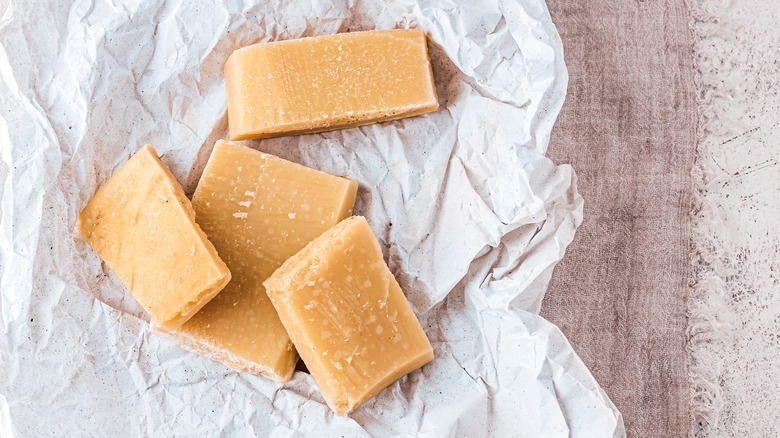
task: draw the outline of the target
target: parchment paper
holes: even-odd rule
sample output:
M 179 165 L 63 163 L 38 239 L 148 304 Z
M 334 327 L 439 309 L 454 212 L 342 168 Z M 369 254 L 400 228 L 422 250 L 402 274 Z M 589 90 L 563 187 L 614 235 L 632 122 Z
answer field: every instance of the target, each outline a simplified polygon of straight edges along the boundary
M 622 418 L 557 328 L 537 315 L 549 278 L 583 216 L 572 168 L 554 165 L 544 155 L 552 126 L 564 99 L 567 80 L 560 41 L 542 0 L 450 2 L 445 0 L 379 1 L 168 2 L 52 2 L 11 2 L 0 23 L 0 148 L 10 174 L 3 183 L 0 246 L 0 329 L 0 436 L 78 435 L 113 436 L 489 436 L 624 436 Z M 77 214 L 100 185 L 143 143 L 152 143 L 188 193 L 192 193 L 215 140 L 227 136 L 222 65 L 232 50 L 251 43 L 357 30 L 417 27 L 428 32 L 441 109 L 434 114 L 349 130 L 252 142 L 248 145 L 321 170 L 357 180 L 361 185 L 355 212 L 366 216 L 383 245 L 387 258 L 434 345 L 435 361 L 397 382 L 347 418 L 332 415 L 309 375 L 298 371 L 291 382 L 281 386 L 263 378 L 237 372 L 186 351 L 149 329 L 146 315 L 109 270 L 73 230 Z

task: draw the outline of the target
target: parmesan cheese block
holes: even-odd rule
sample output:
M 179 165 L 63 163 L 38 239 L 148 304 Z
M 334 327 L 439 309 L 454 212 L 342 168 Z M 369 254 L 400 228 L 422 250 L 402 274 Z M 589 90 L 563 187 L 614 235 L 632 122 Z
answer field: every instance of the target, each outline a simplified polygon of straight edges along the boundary
M 218 293 L 230 280 L 231 274 L 195 221 L 195 214 L 181 187 L 159 158 L 151 145 L 146 145 L 126 162 L 94 196 L 78 216 L 77 229 L 86 241 L 112 270 L 151 317 L 152 324 L 171 330 L 178 328 Z
M 286 329 L 331 409 L 340 415 L 351 412 L 395 381 L 432 360 L 432 348 L 401 289 L 385 263 L 377 241 L 364 217 L 350 217 L 323 234 L 286 262 L 264 283 Z
M 173 335 L 190 349 L 206 355 L 235 369 L 263 375 L 280 382 L 289 380 L 294 370 L 298 356 L 261 283 L 287 259 L 312 240 L 350 214 L 356 197 L 357 183 L 321 172 L 228 141 L 218 141 L 205 168 L 192 200 L 198 221 L 233 273 L 233 279 L 222 292 Z
M 252 45 L 236 50 L 228 59 L 224 68 L 226 80 L 230 137 L 234 140 L 283 136 L 346 128 L 433 112 L 439 108 L 425 34 L 419 30 L 385 30 L 348 33 Z

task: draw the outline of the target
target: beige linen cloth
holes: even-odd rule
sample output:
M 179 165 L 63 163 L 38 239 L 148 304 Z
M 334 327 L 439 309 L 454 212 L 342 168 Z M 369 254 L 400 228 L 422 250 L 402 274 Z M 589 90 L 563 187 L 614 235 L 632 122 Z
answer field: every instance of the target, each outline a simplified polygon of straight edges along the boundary
M 623 415 L 629 437 L 679 437 L 688 436 L 690 395 L 686 346 L 686 301 L 691 273 L 690 250 L 693 191 L 691 172 L 694 161 L 697 123 L 695 73 L 693 62 L 693 34 L 689 27 L 690 14 L 684 1 L 573 1 L 555 0 L 548 2 L 553 20 L 561 33 L 570 80 L 567 98 L 554 130 L 548 154 L 558 163 L 571 163 L 579 176 L 579 190 L 585 200 L 585 219 L 564 259 L 557 265 L 541 314 L 560 327 Z

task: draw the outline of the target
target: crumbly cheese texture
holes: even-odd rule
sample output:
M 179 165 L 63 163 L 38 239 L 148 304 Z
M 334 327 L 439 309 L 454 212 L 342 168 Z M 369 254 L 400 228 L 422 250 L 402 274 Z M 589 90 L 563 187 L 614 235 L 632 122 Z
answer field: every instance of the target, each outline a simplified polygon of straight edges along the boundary
M 293 373 L 298 356 L 262 284 L 283 262 L 325 231 L 350 215 L 356 197 L 357 185 L 354 181 L 320 172 L 228 141 L 218 141 L 212 153 L 197 187 L 192 201 L 199 223 L 233 273 L 233 279 L 221 293 L 174 334 L 186 347 L 239 370 L 263 375 L 280 382 L 288 381 Z
M 401 377 L 431 361 L 433 357 L 432 348 L 400 287 L 385 263 L 378 243 L 365 219 L 357 216 L 345 220 L 313 241 L 285 263 L 264 283 L 284 325 L 329 406 L 340 416 L 351 412 Z
M 195 221 L 195 213 L 182 188 L 159 158 L 152 145 L 146 145 L 128 160 L 98 191 L 78 216 L 77 229 L 86 241 L 125 285 L 150 316 L 153 324 L 171 331 L 179 327 L 222 290 L 232 277 L 230 272 Z
M 346 128 L 433 112 L 439 108 L 425 34 L 421 30 L 391 30 L 356 32 L 252 45 L 237 50 L 228 58 L 224 70 L 226 80 L 230 137 L 234 140 L 283 136 Z

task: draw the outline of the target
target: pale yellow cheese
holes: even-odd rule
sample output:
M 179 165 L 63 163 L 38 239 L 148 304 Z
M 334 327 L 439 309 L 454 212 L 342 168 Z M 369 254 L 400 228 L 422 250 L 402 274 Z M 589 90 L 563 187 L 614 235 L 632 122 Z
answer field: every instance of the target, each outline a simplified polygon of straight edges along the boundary
M 228 141 L 218 141 L 205 168 L 192 200 L 198 221 L 233 273 L 233 279 L 222 292 L 173 335 L 188 348 L 222 362 L 235 369 L 264 375 L 277 381 L 289 381 L 298 358 L 289 338 L 265 292 L 262 282 L 287 259 L 312 240 L 350 214 L 355 200 L 357 184 L 350 180 L 320 172 Z
M 351 127 L 423 114 L 438 110 L 438 104 L 425 33 L 419 30 L 386 30 L 348 33 L 252 45 L 236 50 L 228 59 L 225 66 L 230 137 L 234 140 L 292 135 Z
M 330 407 L 340 416 L 351 412 L 395 381 L 432 360 L 432 348 L 400 287 L 385 263 L 378 243 L 365 219 L 357 216 L 345 220 L 316 239 L 282 265 L 264 284 L 273 303 L 292 340 Z
M 78 217 L 77 229 L 86 241 L 112 270 L 151 317 L 152 323 L 169 330 L 176 329 L 215 296 L 230 280 L 231 274 L 195 221 L 195 214 L 181 187 L 159 158 L 151 145 L 146 145 L 128 160 L 91 199 Z

